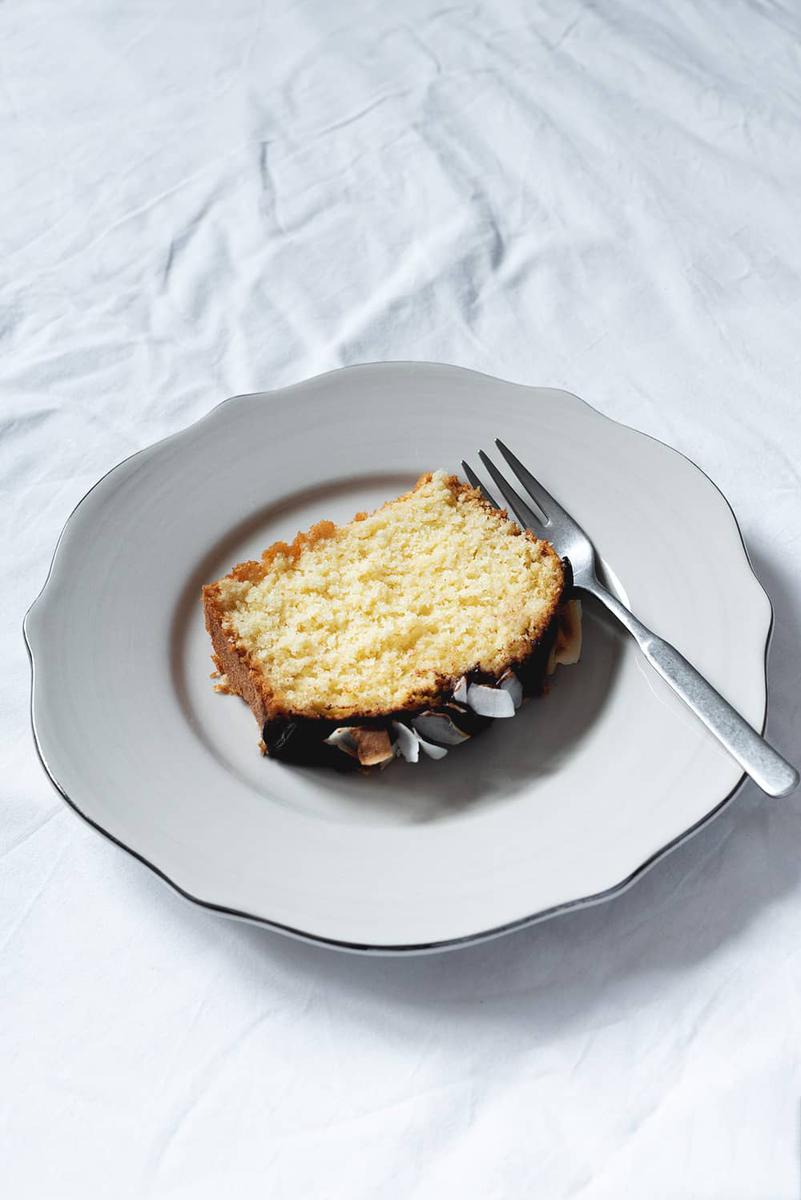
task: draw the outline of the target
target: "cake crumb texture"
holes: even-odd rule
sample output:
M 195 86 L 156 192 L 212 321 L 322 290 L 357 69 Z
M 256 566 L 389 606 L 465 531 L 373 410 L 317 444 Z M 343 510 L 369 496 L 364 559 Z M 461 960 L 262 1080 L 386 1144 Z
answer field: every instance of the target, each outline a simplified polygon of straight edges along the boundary
M 269 691 L 268 708 L 334 718 L 350 712 L 376 713 L 402 709 L 476 668 L 493 674 L 528 655 L 550 620 L 561 596 L 564 580 L 562 564 L 551 545 L 526 532 L 485 502 L 480 493 L 454 477 L 440 472 L 423 476 L 412 491 L 341 527 L 324 520 L 290 544 L 277 542 L 256 562 L 244 563 L 206 590 L 206 602 L 219 614 L 224 632 Z

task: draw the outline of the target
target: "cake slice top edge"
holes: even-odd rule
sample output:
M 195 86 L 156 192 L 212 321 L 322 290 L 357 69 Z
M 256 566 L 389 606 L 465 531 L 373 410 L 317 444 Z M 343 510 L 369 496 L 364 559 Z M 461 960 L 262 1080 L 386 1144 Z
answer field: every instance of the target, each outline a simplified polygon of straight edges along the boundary
M 218 651 L 222 637 L 238 657 L 267 718 L 292 715 L 337 720 L 380 717 L 397 712 L 420 710 L 449 696 L 461 676 L 473 671 L 496 678 L 532 654 L 558 609 L 566 581 L 562 563 L 551 544 L 522 529 L 478 491 L 452 474 L 424 473 L 412 489 L 342 526 L 322 520 L 289 543 L 275 542 L 259 559 L 239 563 L 229 574 L 202 589 L 207 624 Z

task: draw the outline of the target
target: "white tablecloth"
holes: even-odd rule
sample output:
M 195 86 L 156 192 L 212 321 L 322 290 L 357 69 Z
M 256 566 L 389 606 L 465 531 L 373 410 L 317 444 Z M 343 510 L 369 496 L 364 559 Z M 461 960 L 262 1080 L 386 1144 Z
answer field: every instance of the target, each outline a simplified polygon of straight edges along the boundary
M 0 1193 L 14 1200 L 168 1197 L 363 1200 L 410 1198 L 798 1198 L 801 1182 L 801 798 L 769 803 L 749 786 L 723 816 L 618 900 L 478 948 L 419 960 L 362 960 L 298 944 L 191 908 L 141 866 L 85 827 L 52 791 L 32 751 L 21 615 L 42 584 L 58 532 L 77 499 L 114 463 L 238 392 L 272 388 L 344 363 L 389 358 L 443 359 L 520 381 L 560 386 L 690 454 L 729 495 L 777 615 L 770 665 L 770 736 L 787 755 L 801 759 L 801 417 L 801 10 L 794 0 L 547 2 L 500 0 L 465 5 L 357 0 L 10 2 L 0 7 L 3 187 L 0 191 L 2 776 L 0 904 Z

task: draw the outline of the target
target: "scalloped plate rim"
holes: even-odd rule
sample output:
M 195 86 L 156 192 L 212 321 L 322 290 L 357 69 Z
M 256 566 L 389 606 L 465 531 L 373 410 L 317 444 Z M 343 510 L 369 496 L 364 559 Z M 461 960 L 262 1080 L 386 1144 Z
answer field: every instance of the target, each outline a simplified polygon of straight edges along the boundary
M 86 813 L 60 783 L 55 770 L 47 761 L 35 721 L 36 671 L 36 632 L 32 625 L 36 614 L 44 611 L 47 595 L 60 565 L 65 537 L 79 509 L 115 472 L 137 458 L 155 454 L 216 418 L 226 407 L 241 399 L 261 397 L 272 401 L 333 376 L 370 369 L 395 368 L 430 368 L 472 376 L 526 391 L 535 387 L 562 395 L 578 402 L 594 417 L 648 440 L 699 473 L 726 507 L 738 536 L 743 565 L 750 583 L 760 591 L 767 605 L 767 624 L 759 639 L 763 648 L 764 698 L 760 731 L 764 733 L 768 711 L 767 660 L 774 627 L 773 603 L 754 571 L 742 531 L 731 503 L 712 478 L 692 458 L 656 437 L 610 417 L 573 392 L 544 385 L 525 384 L 450 363 L 401 359 L 364 362 L 338 367 L 274 389 L 238 393 L 224 399 L 188 425 L 136 451 L 116 463 L 93 484 L 71 510 L 59 534 L 44 583 L 23 617 L 22 630 L 31 668 L 30 719 L 36 753 L 49 780 L 64 801 L 92 829 L 140 862 L 180 897 L 198 907 L 297 939 L 309 944 L 346 951 L 383 956 L 397 956 L 427 954 L 481 943 L 534 925 L 561 914 L 600 904 L 626 891 L 661 860 L 704 828 L 732 802 L 748 778 L 743 772 L 729 792 L 718 798 L 699 820 L 634 867 L 629 874 L 606 889 L 547 908 L 520 919 L 464 936 L 409 944 L 372 944 L 326 937 L 192 894 L 133 846 L 125 843 Z

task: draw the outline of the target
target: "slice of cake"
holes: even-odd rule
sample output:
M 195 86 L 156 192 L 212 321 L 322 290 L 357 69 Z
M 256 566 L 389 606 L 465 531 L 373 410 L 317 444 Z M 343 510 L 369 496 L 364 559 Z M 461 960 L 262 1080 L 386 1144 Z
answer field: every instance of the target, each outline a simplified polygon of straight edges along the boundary
M 458 478 L 439 472 L 422 476 L 413 490 L 341 527 L 324 520 L 289 544 L 276 542 L 256 561 L 243 562 L 221 579 L 202 588 L 205 617 L 221 679 L 217 688 L 242 695 L 258 721 L 267 755 L 299 764 L 331 765 L 343 769 L 384 765 L 395 757 L 417 762 L 421 752 L 437 759 L 497 718 L 512 717 L 526 696 L 541 692 L 556 662 L 577 662 L 580 646 L 580 607 L 571 594 L 570 570 L 550 544 L 525 531 Z

